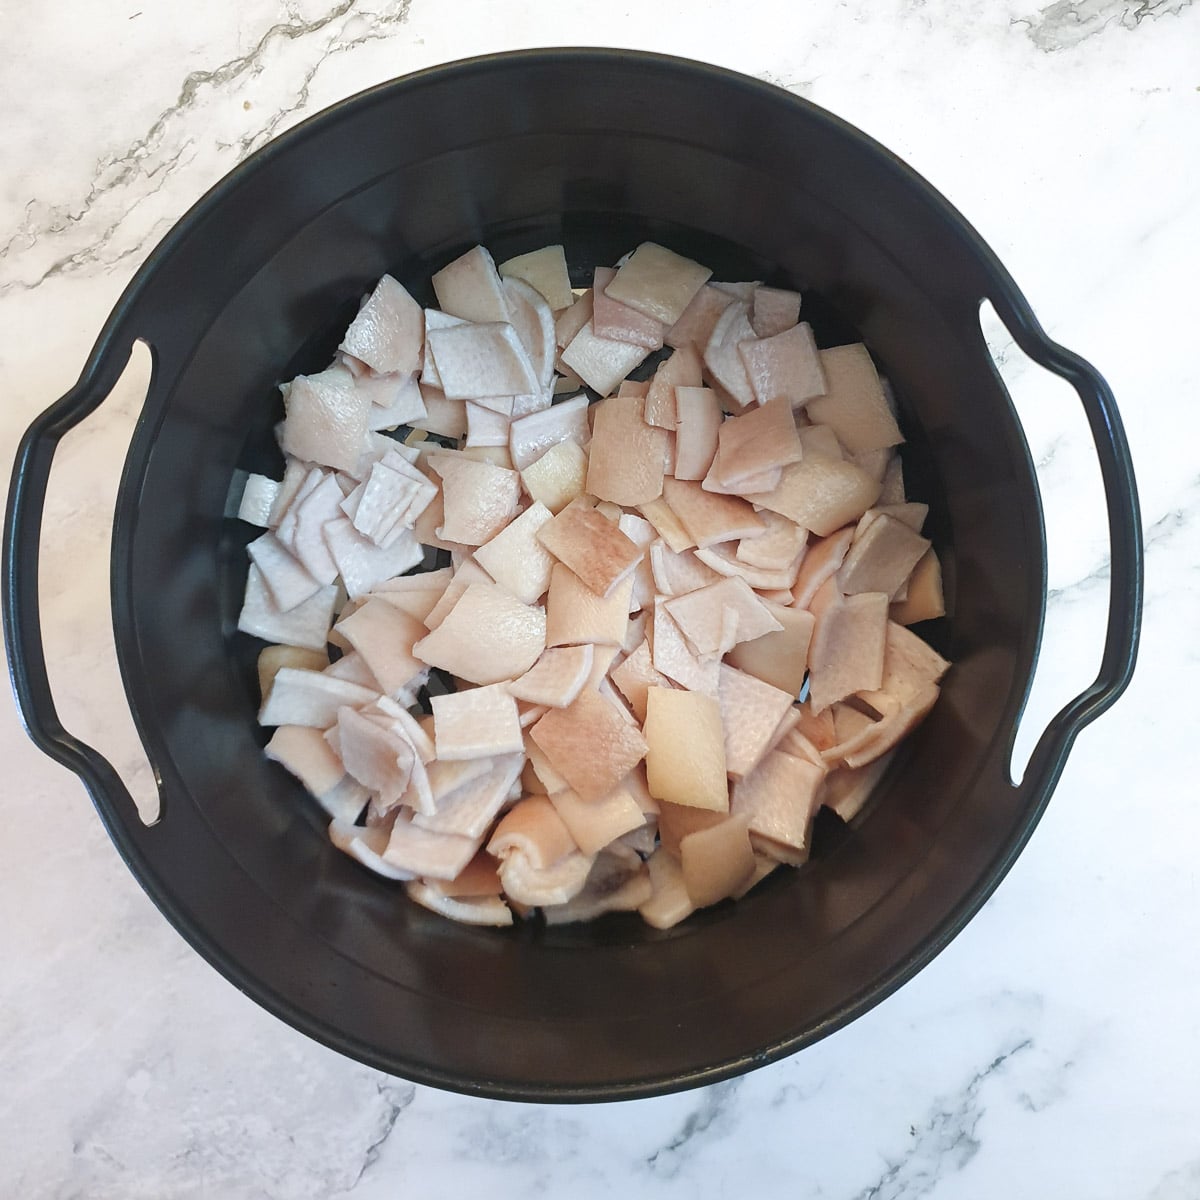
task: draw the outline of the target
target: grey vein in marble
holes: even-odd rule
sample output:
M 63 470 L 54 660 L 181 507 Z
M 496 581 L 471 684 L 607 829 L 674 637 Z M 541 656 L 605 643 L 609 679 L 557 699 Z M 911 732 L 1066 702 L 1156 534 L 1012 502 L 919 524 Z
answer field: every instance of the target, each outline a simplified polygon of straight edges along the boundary
M 570 1155 L 570 1144 L 586 1138 L 586 1126 L 579 1120 L 546 1107 L 522 1104 L 489 1106 L 479 1119 L 465 1124 L 455 1142 L 455 1158 L 463 1161 L 486 1164 L 528 1164 L 541 1165 Z
M 1200 477 L 1193 482 L 1190 490 L 1192 497 L 1188 503 L 1170 511 L 1156 521 L 1145 530 L 1144 541 L 1146 548 L 1158 547 L 1173 538 L 1191 524 L 1196 514 L 1196 504 L 1200 496 Z
M 216 1040 L 210 1064 L 206 1068 L 193 1056 L 163 1055 L 148 1059 L 131 1073 L 122 1091 L 100 1099 L 78 1115 L 73 1127 L 68 1161 L 58 1166 L 62 1186 L 55 1194 L 98 1200 L 125 1200 L 132 1197 L 168 1196 L 175 1200 L 247 1200 L 259 1196 L 304 1200 L 319 1200 L 352 1192 L 367 1176 L 401 1116 L 417 1095 L 413 1084 L 357 1070 L 332 1081 L 292 1054 L 270 1064 L 260 1049 L 249 1049 L 260 1077 L 244 1074 L 239 1079 L 244 1115 L 206 1102 L 233 1078 L 227 1056 L 230 1048 Z M 150 1112 L 170 1111 L 179 1133 L 148 1129 Z M 16 1195 L 43 1195 L 34 1177 L 18 1177 Z M 142 1172 L 151 1161 L 159 1172 L 156 1192 L 145 1188 Z M 290 1091 L 269 1083 L 269 1064 L 278 1067 L 289 1080 Z M 140 1113 L 140 1120 L 121 1120 L 122 1111 Z
M 1200 1157 L 1165 1175 L 1146 1200 L 1194 1200 L 1200 1193 Z
M 239 139 L 237 147 L 239 161 L 268 142 L 291 116 L 307 108 L 310 97 L 310 88 L 320 69 L 330 58 L 372 41 L 384 40 L 389 37 L 393 28 L 406 23 L 413 0 L 399 0 L 391 13 L 370 14 L 373 20 L 366 30 L 327 45 L 317 60 L 306 70 L 294 103 L 278 110 L 262 128 Z M 342 9 L 341 15 L 353 9 L 358 0 L 348 0 Z
M 811 1079 L 805 1084 L 788 1083 L 779 1088 L 772 1096 L 769 1103 L 771 1109 L 778 1109 L 793 1104 L 801 1104 L 813 1098 L 826 1085 L 826 1076 L 819 1075 Z
M 1145 554 L 1148 562 L 1179 535 L 1192 527 L 1200 500 L 1200 478 L 1196 478 L 1187 490 L 1187 496 L 1182 504 L 1163 515 L 1143 530 L 1143 542 Z M 1047 593 L 1048 603 L 1071 598 L 1099 584 L 1108 582 L 1111 572 L 1111 560 L 1107 555 L 1085 575 L 1062 587 L 1049 589 Z
M 1067 438 L 1062 433 L 1054 436 L 1044 448 L 1035 465 L 1039 471 L 1043 471 L 1051 467 L 1059 451 L 1067 442 Z
M 49 279 L 92 264 L 107 268 L 143 250 L 153 235 L 162 231 L 167 222 L 161 219 L 113 256 L 104 255 L 116 234 L 125 227 L 132 213 L 163 188 L 195 141 L 189 138 L 169 153 L 164 149 L 176 134 L 176 126 L 196 108 L 205 89 L 220 89 L 262 72 L 264 56 L 275 43 L 299 41 L 328 29 L 341 18 L 347 18 L 339 39 L 330 41 L 305 70 L 296 101 L 275 111 L 266 124 L 240 137 L 234 147 L 237 162 L 269 140 L 289 118 L 308 104 L 310 86 L 322 65 L 332 56 L 362 44 L 388 36 L 391 30 L 407 21 L 412 0 L 401 0 L 379 12 L 362 12 L 360 0 L 344 0 L 309 22 L 298 18 L 270 25 L 249 51 L 210 69 L 192 71 L 184 78 L 175 101 L 158 115 L 147 131 L 119 154 L 99 159 L 86 195 L 74 206 L 42 204 L 36 199 L 27 202 L 25 220 L 0 248 L 0 264 L 19 263 L 21 252 L 34 249 L 44 240 L 87 225 L 100 200 L 124 193 L 132 198 L 100 232 L 88 232 L 84 245 L 61 255 L 30 278 L 11 278 L 0 280 L 0 294 L 32 291 Z M 367 27 L 360 30 L 349 24 L 356 18 Z M 219 149 L 230 149 L 230 143 L 215 142 Z
M 821 76 L 817 75 L 807 79 L 789 79 L 770 71 L 757 73 L 756 78 L 802 97 L 809 97 Z
M 377 1083 L 378 1094 L 385 1106 L 380 1114 L 375 1137 L 365 1148 L 362 1165 L 347 1191 L 353 1191 L 379 1159 L 382 1148 L 392 1134 L 401 1115 L 412 1103 L 416 1096 L 416 1086 L 398 1080 Z
M 936 1102 L 921 1125 L 911 1129 L 912 1143 L 903 1157 L 890 1165 L 877 1181 L 861 1191 L 854 1200 L 912 1200 L 929 1194 L 943 1181 L 945 1173 L 961 1171 L 979 1151 L 982 1142 L 976 1137 L 976 1130 L 985 1110 L 980 1095 L 984 1085 L 1014 1057 L 1032 1049 L 1032 1038 L 1025 1038 L 1010 1045 L 970 1078 L 959 1093 Z
M 161 192 L 180 165 L 192 161 L 183 159 L 187 151 L 194 148 L 194 140 L 188 139 L 173 153 L 143 175 L 144 180 L 153 181 L 153 186 L 142 189 L 120 215 L 81 249 L 72 251 L 56 260 L 32 281 L 10 280 L 0 283 L 0 294 L 32 291 L 48 280 L 81 267 L 96 264 L 108 269 L 134 255 L 138 255 L 154 232 L 165 227 L 166 222 L 160 220 L 134 243 L 105 259 L 100 256 L 132 214 L 148 200 Z M 91 190 L 77 211 L 64 214 L 55 210 L 53 222 L 40 230 L 26 222 L 18 233 L 0 251 L 0 259 L 5 258 L 17 237 L 27 236 L 29 249 L 38 244 L 41 238 L 66 232 L 73 226 L 82 224 L 90 214 L 97 197 L 116 188 L 129 177 L 125 172 L 115 182 L 100 184 L 93 182 Z
M 1136 29 L 1145 20 L 1180 14 L 1193 0 L 1056 0 L 1031 17 L 1018 19 L 1014 22 L 1025 26 L 1030 39 L 1041 51 L 1052 52 L 1067 50 L 1113 26 L 1131 30 Z
M 1103 582 L 1107 582 L 1111 574 L 1111 561 L 1107 556 L 1087 574 L 1063 586 L 1047 589 L 1047 603 L 1052 604 L 1073 599 L 1082 593 Z
M 650 1173 L 659 1178 L 674 1179 L 688 1163 L 699 1145 L 731 1133 L 738 1120 L 733 1104 L 743 1080 L 738 1078 L 713 1085 L 700 1092 L 698 1105 L 686 1118 L 678 1133 L 669 1141 L 646 1158 L 645 1164 Z

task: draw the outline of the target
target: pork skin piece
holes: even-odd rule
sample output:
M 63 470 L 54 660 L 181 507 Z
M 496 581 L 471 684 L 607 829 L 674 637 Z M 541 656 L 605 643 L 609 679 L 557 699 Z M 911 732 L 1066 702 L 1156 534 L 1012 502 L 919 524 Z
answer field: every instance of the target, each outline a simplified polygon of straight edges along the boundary
M 595 510 L 578 501 L 571 504 L 538 529 L 537 537 L 542 547 L 568 568 L 599 596 L 608 598 L 621 582 L 631 576 L 642 559 L 643 551 L 615 525 Z
M 413 646 L 413 654 L 427 665 L 445 670 L 459 678 L 481 685 L 511 680 L 525 673 L 541 655 L 546 645 L 546 614 L 542 608 L 525 605 L 497 584 L 473 583 L 468 586 L 458 601 L 437 627 Z
M 611 297 L 668 326 L 678 321 L 698 291 L 711 276 L 711 270 L 652 241 L 640 244 L 619 269 L 606 289 Z
M 583 800 L 597 800 L 614 790 L 621 780 L 646 756 L 647 744 L 637 727 L 626 722 L 611 704 L 596 692 L 584 689 L 572 704 L 564 709 L 551 709 L 530 731 L 530 735 L 549 760 L 554 769 Z
M 483 323 L 508 321 L 508 311 L 500 278 L 491 255 L 481 246 L 476 246 L 432 276 L 432 285 L 442 311 L 469 322 Z
M 422 309 L 403 286 L 390 275 L 384 274 L 347 330 L 339 349 L 353 356 L 379 374 L 412 374 L 419 371 L 421 350 L 425 332 Z
M 475 758 L 495 758 L 502 755 L 524 752 L 524 741 L 515 700 L 502 683 L 432 697 L 436 751 L 439 761 L 451 761 Z

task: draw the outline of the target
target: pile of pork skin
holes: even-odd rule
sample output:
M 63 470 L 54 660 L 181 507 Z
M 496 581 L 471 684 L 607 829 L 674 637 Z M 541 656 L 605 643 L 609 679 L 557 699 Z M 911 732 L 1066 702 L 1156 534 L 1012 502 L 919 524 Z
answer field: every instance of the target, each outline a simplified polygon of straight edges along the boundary
M 438 309 L 424 309 L 388 275 L 365 300 L 328 369 L 281 386 L 287 415 L 276 432 L 287 463 L 281 481 L 250 475 L 238 516 L 266 531 L 248 546 L 250 565 L 239 629 L 272 643 L 260 654 L 261 724 L 275 728 L 265 752 L 295 775 L 328 813 L 332 843 L 430 909 L 469 924 L 502 925 L 539 910 L 549 922 L 574 922 L 625 909 L 664 929 L 701 907 L 743 895 L 779 865 L 805 862 L 815 813 L 823 805 L 848 821 L 859 811 L 899 743 L 932 709 L 947 662 L 907 627 L 944 614 L 939 561 L 922 531 L 928 507 L 906 500 L 897 447 L 903 440 L 886 388 L 862 344 L 818 349 L 797 293 L 754 283 L 714 283 L 703 265 L 646 242 L 612 268 L 596 268 L 592 288 L 572 290 L 562 246 L 550 246 L 499 265 L 478 246 L 432 277 Z M 449 566 L 426 571 L 427 547 L 449 552 Z M 653 354 L 665 351 L 648 380 L 628 379 Z

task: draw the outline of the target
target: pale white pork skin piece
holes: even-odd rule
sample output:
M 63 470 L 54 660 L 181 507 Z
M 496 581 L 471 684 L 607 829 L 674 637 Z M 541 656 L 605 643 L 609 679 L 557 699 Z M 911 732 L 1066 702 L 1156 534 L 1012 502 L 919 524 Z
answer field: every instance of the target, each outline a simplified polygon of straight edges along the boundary
M 547 246 L 499 263 L 479 245 L 432 276 L 437 308 L 422 308 L 400 281 L 386 274 L 364 300 L 327 369 L 283 383 L 282 477 L 246 479 L 237 517 L 256 527 L 239 629 L 268 643 L 259 656 L 260 723 L 272 729 L 265 753 L 298 779 L 328 814 L 331 844 L 432 912 L 471 924 L 502 927 L 539 912 L 556 925 L 626 910 L 663 929 L 701 908 L 743 895 L 779 866 L 805 863 L 820 808 L 848 822 L 860 812 L 900 743 L 934 706 L 948 662 L 908 627 L 944 615 L 940 560 L 922 531 L 929 509 L 906 499 L 898 447 L 903 439 L 889 393 L 862 344 L 819 349 L 799 292 L 757 283 L 719 283 L 704 265 L 648 241 L 573 288 L 562 246 Z

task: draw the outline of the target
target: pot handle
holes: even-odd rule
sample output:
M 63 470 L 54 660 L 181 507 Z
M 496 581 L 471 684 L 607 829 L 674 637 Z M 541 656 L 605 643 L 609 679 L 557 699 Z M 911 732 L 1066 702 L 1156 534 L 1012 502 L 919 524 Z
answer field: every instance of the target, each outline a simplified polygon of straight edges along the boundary
M 110 324 L 100 337 L 75 386 L 34 420 L 21 439 L 15 458 L 5 514 L 2 563 L 3 632 L 11 681 L 21 718 L 30 737 L 43 752 L 79 776 L 96 804 L 126 801 L 133 812 L 135 803 L 110 761 L 66 730 L 59 719 L 49 683 L 40 622 L 39 585 L 40 545 L 46 493 L 53 459 L 60 439 L 93 412 L 110 393 L 126 367 L 135 340 Z
M 1108 384 L 1090 363 L 1048 337 L 1026 302 L 1014 287 L 1010 293 L 988 297 L 1015 342 L 1029 359 L 1068 382 L 1076 390 L 1087 418 L 1098 458 L 1104 488 L 1110 544 L 1109 612 L 1101 664 L 1094 682 L 1059 710 L 1043 731 L 1029 759 L 1023 778 L 1049 790 L 1058 780 L 1078 732 L 1112 706 L 1130 682 L 1137 658 L 1143 598 L 1143 541 L 1137 489 L 1129 446 L 1116 403 Z

